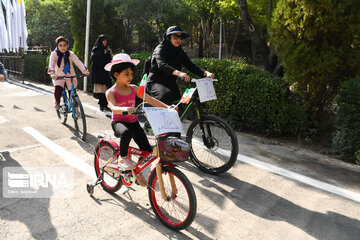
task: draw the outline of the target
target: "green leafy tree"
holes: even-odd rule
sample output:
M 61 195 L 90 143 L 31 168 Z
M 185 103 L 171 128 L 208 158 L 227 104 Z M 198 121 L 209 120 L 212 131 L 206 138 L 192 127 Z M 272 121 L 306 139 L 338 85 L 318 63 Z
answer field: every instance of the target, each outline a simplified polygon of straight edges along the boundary
M 167 28 L 172 25 L 185 25 L 189 24 L 188 14 L 192 10 L 181 1 L 175 0 L 123 0 L 117 9 L 118 14 L 125 23 L 127 31 L 126 34 L 126 38 L 130 39 L 135 29 L 140 30 L 138 33 L 139 38 L 152 40 L 155 36 L 160 43 L 163 38 L 163 34 Z
M 115 9 L 118 5 L 118 1 L 112 0 L 91 0 L 91 7 L 89 45 L 89 52 L 97 38 L 100 34 L 104 34 L 108 37 L 108 41 L 110 46 L 114 52 L 119 51 L 123 48 L 123 35 L 124 29 L 122 20 L 118 18 Z M 83 58 L 85 50 L 86 17 L 87 1 L 83 0 L 71 0 L 71 30 L 74 40 L 74 46 L 73 51 L 81 58 Z
M 211 39 L 214 34 L 214 27 L 218 17 L 219 13 L 219 6 L 218 4 L 219 0 L 185 0 L 183 1 L 195 11 L 194 17 L 192 18 L 194 23 L 197 23 L 200 34 L 199 39 L 199 58 L 203 57 L 203 50 L 205 50 L 205 56 L 208 57 L 210 56 L 210 51 Z
M 272 31 L 272 39 L 277 53 L 281 59 L 281 62 L 285 69 L 285 78 L 303 98 L 308 106 L 308 110 L 316 128 L 321 115 L 331 104 L 340 87 L 341 83 L 354 76 L 360 71 L 359 64 L 360 60 L 359 41 L 360 17 L 359 11 L 360 7 L 360 1 L 356 0 L 339 0 L 335 1 L 331 0 L 316 1 L 308 0 L 279 0 L 274 13 L 271 31 Z
M 72 35 L 70 31 L 70 13 L 69 15 L 70 7 L 70 0 L 41 0 L 37 1 L 29 0 L 25 0 L 26 12 L 26 16 L 28 32 L 28 44 L 31 45 L 43 46 L 47 46 L 52 49 L 55 48 L 55 44 L 54 40 L 59 36 L 62 35 L 66 37 L 72 42 Z

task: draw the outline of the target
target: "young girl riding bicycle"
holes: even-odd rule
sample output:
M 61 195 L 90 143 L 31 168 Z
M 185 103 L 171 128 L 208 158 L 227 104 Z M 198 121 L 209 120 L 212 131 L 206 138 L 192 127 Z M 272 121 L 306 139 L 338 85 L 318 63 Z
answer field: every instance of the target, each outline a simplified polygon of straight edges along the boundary
M 112 79 L 116 81 L 114 86 L 107 90 L 106 95 L 109 107 L 112 111 L 112 122 L 111 124 L 116 137 L 121 137 L 120 144 L 120 154 L 121 158 L 118 162 L 119 167 L 125 170 L 130 170 L 135 168 L 134 164 L 128 156 L 128 147 L 132 137 L 141 150 L 148 151 L 153 151 L 144 132 L 139 123 L 136 115 L 130 115 L 136 110 L 135 105 L 135 96 L 142 98 L 144 97 L 138 94 L 138 86 L 131 84 L 135 67 L 140 61 L 136 59 L 131 59 L 128 54 L 121 53 L 114 56 L 111 62 L 105 66 L 105 70 L 109 71 Z M 168 108 L 169 106 L 158 100 L 146 94 L 144 95 L 145 101 L 156 107 Z M 147 183 L 142 174 L 137 176 L 137 182 L 142 186 L 146 186 Z M 123 115 L 126 111 L 127 115 Z
M 67 39 L 60 35 L 55 41 L 56 45 L 56 49 L 52 52 L 50 56 L 48 72 L 51 76 L 53 83 L 55 87 L 54 96 L 55 97 L 54 106 L 56 109 L 60 109 L 60 100 L 63 89 L 66 81 L 67 87 L 70 92 L 71 86 L 71 79 L 65 79 L 57 80 L 57 76 L 74 76 L 75 74 L 73 63 L 79 68 L 84 75 L 89 75 L 89 72 L 85 66 L 73 52 L 68 50 L 68 43 Z M 77 79 L 75 78 L 73 80 L 75 89 L 77 85 Z

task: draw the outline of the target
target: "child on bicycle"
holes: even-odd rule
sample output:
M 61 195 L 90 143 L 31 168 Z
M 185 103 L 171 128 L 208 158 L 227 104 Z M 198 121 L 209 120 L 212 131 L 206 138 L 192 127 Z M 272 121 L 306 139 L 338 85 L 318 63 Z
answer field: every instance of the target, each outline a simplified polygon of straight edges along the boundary
M 120 145 L 120 154 L 121 158 L 118 162 L 118 166 L 126 170 L 130 170 L 135 168 L 134 164 L 128 156 L 128 147 L 132 137 L 141 150 L 148 151 L 153 151 L 146 136 L 137 119 L 137 115 L 131 115 L 131 113 L 135 112 L 135 96 L 142 98 L 138 93 L 138 86 L 130 84 L 133 78 L 133 74 L 135 67 L 140 61 L 136 59 L 131 59 L 128 54 L 120 53 L 122 54 L 117 54 L 113 57 L 112 61 L 105 66 L 105 70 L 110 71 L 110 77 L 116 81 L 115 85 L 106 91 L 106 96 L 109 107 L 112 111 L 112 122 L 111 124 L 116 138 L 121 136 Z M 168 108 L 169 106 L 156 99 L 145 94 L 144 99 L 150 104 L 156 107 Z M 141 173 L 137 177 L 137 181 L 141 186 L 145 186 L 148 184 Z M 128 113 L 128 115 L 123 115 L 124 111 Z
M 56 45 L 56 49 L 52 52 L 50 56 L 48 72 L 51 76 L 53 83 L 55 87 L 54 96 L 55 97 L 54 106 L 58 110 L 60 107 L 60 100 L 65 83 L 66 82 L 69 93 L 71 88 L 71 79 L 65 79 L 57 80 L 57 76 L 75 76 L 75 70 L 74 72 L 73 62 L 79 68 L 84 75 L 89 75 L 89 72 L 85 66 L 73 52 L 68 50 L 68 43 L 67 39 L 60 35 L 55 41 Z M 75 89 L 77 86 L 77 80 L 75 77 L 73 81 Z

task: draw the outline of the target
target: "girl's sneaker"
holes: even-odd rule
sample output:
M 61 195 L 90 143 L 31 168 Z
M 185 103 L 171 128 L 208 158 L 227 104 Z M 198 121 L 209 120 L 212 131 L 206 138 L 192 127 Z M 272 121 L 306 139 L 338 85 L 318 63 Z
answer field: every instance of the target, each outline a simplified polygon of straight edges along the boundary
M 122 158 L 119 162 L 118 160 L 118 167 L 123 169 L 126 170 L 131 170 L 135 168 L 135 167 L 134 163 L 129 159 L 131 158 L 126 157 Z
M 58 110 L 60 109 L 60 105 L 55 101 L 57 100 L 54 100 L 54 107 L 57 111 Z

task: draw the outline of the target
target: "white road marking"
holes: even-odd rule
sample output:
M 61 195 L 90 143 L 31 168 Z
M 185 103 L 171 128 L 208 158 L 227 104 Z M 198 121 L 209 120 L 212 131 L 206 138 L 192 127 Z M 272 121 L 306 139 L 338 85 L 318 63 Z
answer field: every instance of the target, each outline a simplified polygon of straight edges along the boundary
M 0 117 L 0 124 L 4 123 L 10 121 L 5 118 L 6 117 L 0 116 Z
M 46 95 L 52 95 L 54 94 L 50 91 L 44 90 L 34 87 L 32 87 L 32 86 L 20 83 L 19 82 L 8 79 L 6 80 L 11 84 L 16 85 L 23 88 L 28 88 L 26 89 L 32 90 L 39 93 Z M 10 84 L 9 87 L 11 86 Z
M 31 127 L 24 127 L 23 130 L 29 134 L 46 147 L 64 160 L 66 164 L 79 170 L 85 174 L 91 177 L 94 181 L 96 180 L 96 176 L 94 172 L 94 168 L 79 158 L 67 151 L 62 147 L 52 141 L 33 128 Z
M 345 198 L 350 199 L 357 202 L 360 202 L 360 194 L 355 192 L 338 187 L 318 180 L 296 173 L 276 166 L 251 158 L 241 154 L 238 154 L 237 160 L 244 162 L 265 170 L 274 173 L 300 182 L 322 190 L 332 193 Z M 225 155 L 230 156 L 230 151 L 222 149 L 218 149 L 218 153 Z M 196 145 L 203 146 L 203 144 L 198 140 L 193 141 Z
M 12 97 L 29 97 L 42 95 L 40 93 L 28 90 L 29 91 L 17 91 L 13 93 L 3 94 L 2 93 L 1 97 L 7 97 L 5 98 Z
M 325 191 L 338 195 L 345 198 L 350 199 L 357 202 L 360 202 L 360 194 L 355 192 L 338 187 L 318 180 L 300 174 L 278 167 L 274 166 L 270 164 L 262 162 L 252 158 L 239 154 L 237 159 L 244 162 L 263 169 L 280 175 L 306 184 Z

